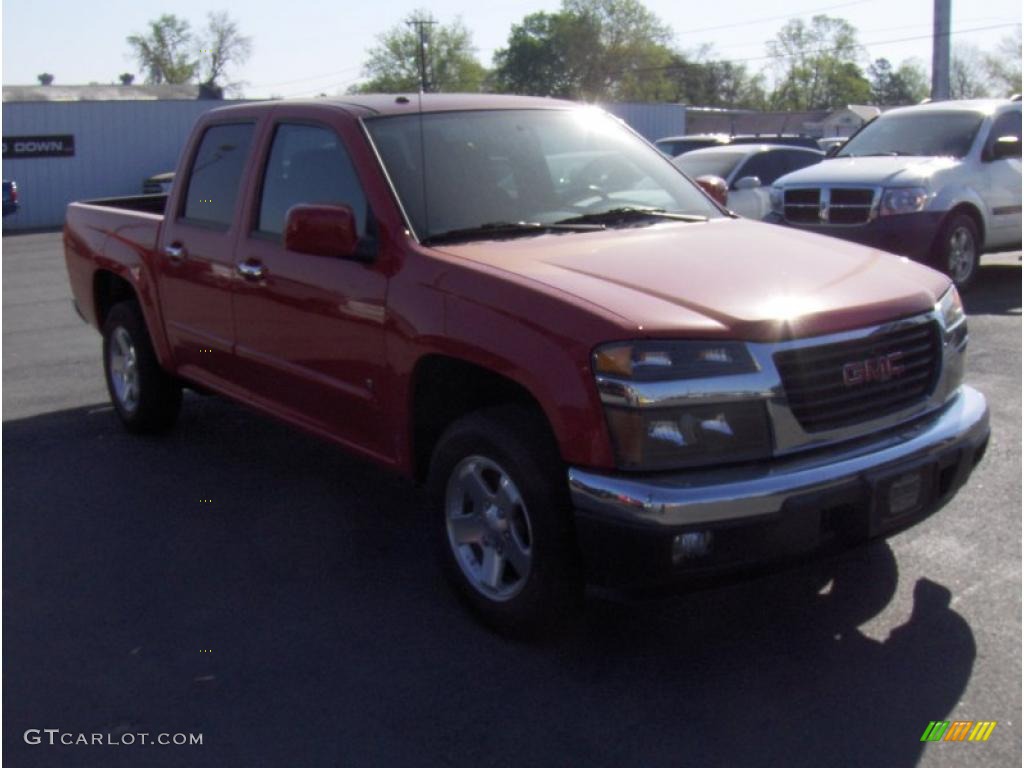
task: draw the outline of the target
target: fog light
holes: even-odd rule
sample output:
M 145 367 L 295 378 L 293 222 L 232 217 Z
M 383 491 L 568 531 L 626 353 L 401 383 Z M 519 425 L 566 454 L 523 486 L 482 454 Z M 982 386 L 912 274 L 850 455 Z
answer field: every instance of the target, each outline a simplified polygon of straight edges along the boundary
M 705 556 L 710 553 L 712 541 L 712 531 L 690 532 L 677 535 L 673 538 L 672 549 L 673 562 L 678 563 L 684 560 Z

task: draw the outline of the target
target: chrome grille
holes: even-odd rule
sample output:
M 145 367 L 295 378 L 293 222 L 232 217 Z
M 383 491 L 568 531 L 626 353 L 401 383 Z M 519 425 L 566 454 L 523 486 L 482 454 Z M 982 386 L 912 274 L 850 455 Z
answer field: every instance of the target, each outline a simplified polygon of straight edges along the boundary
M 784 189 L 784 208 L 786 220 L 798 223 L 819 223 L 820 190 L 816 188 Z
M 797 188 L 784 190 L 784 214 L 787 221 L 798 223 L 853 225 L 865 223 L 871 218 L 875 196 L 875 189 L 869 188 L 822 187 L 824 188 Z
M 876 419 L 914 405 L 928 397 L 936 384 L 941 369 L 941 344 L 937 325 L 933 320 L 891 330 L 886 333 L 852 341 L 778 352 L 774 356 L 790 408 L 803 429 L 810 433 L 838 428 Z M 862 380 L 850 382 L 852 372 L 860 372 Z M 887 361 L 888 371 L 878 361 Z M 867 368 L 874 372 L 863 375 Z

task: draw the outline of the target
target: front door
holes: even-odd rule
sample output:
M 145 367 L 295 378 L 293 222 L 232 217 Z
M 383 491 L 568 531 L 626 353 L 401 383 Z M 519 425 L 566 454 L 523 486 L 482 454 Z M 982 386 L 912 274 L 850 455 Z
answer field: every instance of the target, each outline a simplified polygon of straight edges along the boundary
M 273 128 L 266 151 L 261 183 L 254 193 L 250 230 L 241 234 L 236 249 L 236 266 L 244 277 L 234 295 L 237 362 L 254 397 L 270 409 L 344 441 L 352 447 L 388 461 L 393 455 L 393 439 L 384 425 L 378 398 L 385 361 L 384 335 L 387 279 L 377 264 L 294 252 L 284 248 L 283 235 L 288 208 L 300 203 L 333 203 L 350 205 L 356 215 L 364 245 L 373 249 L 366 228 L 370 213 L 362 187 L 344 143 L 335 128 L 323 124 L 280 122 Z

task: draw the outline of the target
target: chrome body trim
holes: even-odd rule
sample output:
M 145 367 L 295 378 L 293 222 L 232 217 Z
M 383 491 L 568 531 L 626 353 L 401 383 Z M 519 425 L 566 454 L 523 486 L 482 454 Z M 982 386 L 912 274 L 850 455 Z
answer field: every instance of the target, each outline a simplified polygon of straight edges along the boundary
M 708 378 L 650 382 L 635 381 L 599 374 L 595 378 L 602 402 L 607 406 L 647 409 L 759 400 L 765 402 L 774 436 L 774 455 L 779 456 L 848 440 L 894 427 L 941 407 L 954 395 L 962 381 L 967 336 L 956 337 L 960 324 L 945 330 L 938 309 L 927 313 L 871 327 L 833 334 L 779 342 L 761 343 L 748 342 L 747 347 L 757 366 L 757 372 Z M 940 332 L 942 361 L 938 379 L 930 395 L 913 405 L 882 417 L 836 429 L 807 432 L 799 423 L 789 405 L 782 380 L 774 361 L 774 355 L 782 351 L 835 344 L 884 334 L 935 321 Z
M 961 446 L 978 448 L 989 434 L 989 414 L 984 395 L 964 385 L 938 414 L 872 439 L 810 453 L 746 466 L 693 470 L 667 475 L 638 476 L 625 474 L 603 474 L 573 467 L 567 472 L 572 502 L 578 510 L 612 522 L 666 529 L 732 521 L 777 513 L 791 497 L 826 490 L 860 480 L 867 473 L 905 462 L 924 461 Z

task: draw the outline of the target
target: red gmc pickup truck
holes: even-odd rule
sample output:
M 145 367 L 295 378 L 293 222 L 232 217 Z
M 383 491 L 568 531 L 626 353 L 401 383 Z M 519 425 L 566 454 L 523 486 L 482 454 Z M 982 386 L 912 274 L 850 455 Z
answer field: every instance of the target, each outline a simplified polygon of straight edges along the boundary
M 431 95 L 354 97 L 352 101 L 278 102 L 218 108 L 199 119 L 168 194 L 70 204 L 64 234 L 67 266 L 78 313 L 102 332 L 106 379 L 115 410 L 129 431 L 164 431 L 176 420 L 183 386 L 218 393 L 324 437 L 428 486 L 443 565 L 459 594 L 489 623 L 505 628 L 543 627 L 577 601 L 584 584 L 640 585 L 737 570 L 890 534 L 924 518 L 951 498 L 983 456 L 989 433 L 986 399 L 962 382 L 968 329 L 959 296 L 946 276 L 902 258 L 839 240 L 736 218 L 621 122 L 597 110 L 548 99 Z

